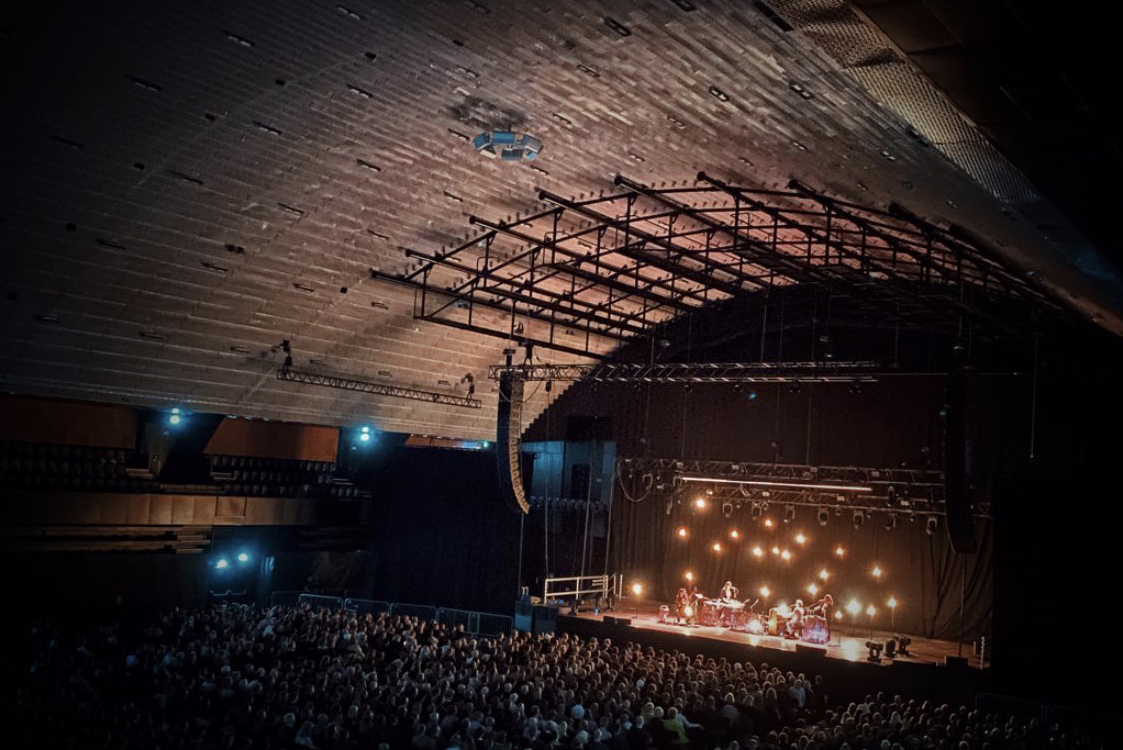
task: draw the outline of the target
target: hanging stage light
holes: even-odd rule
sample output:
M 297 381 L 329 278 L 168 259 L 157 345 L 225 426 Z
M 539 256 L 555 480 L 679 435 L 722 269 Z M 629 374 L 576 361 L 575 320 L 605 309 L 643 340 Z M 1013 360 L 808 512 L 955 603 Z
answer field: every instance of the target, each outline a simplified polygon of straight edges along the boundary
M 818 521 L 821 526 L 825 526 L 828 524 L 830 516 L 830 510 L 826 507 L 820 507 L 817 512 L 817 517 Z
M 864 513 L 859 510 L 853 512 L 853 525 L 855 529 L 861 528 L 864 522 L 865 518 Z
M 762 509 L 760 503 L 754 501 L 750 507 L 750 516 L 753 521 L 759 521 L 762 515 Z
M 796 514 L 796 510 L 794 505 L 786 505 L 784 513 L 784 523 L 790 523 L 795 520 Z
M 926 531 L 929 536 L 934 535 L 937 531 L 939 526 L 939 522 L 937 517 L 933 516 L 929 516 L 926 523 Z

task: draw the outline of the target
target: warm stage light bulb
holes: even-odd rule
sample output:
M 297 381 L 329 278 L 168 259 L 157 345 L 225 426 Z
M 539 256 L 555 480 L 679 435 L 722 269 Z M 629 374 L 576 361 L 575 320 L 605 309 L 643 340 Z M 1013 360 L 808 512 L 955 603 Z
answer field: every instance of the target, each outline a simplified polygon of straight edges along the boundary
M 780 553 L 780 548 L 777 546 L 773 546 L 771 549 L 771 553 L 775 555 L 781 554 Z
M 708 503 L 704 498 L 698 497 L 694 502 L 695 507 L 700 510 L 706 509 Z
M 818 575 L 820 579 L 824 581 L 827 581 L 829 577 L 829 572 L 825 569 L 821 569 Z
M 716 542 L 712 544 L 712 549 L 715 553 L 719 553 L 722 551 L 722 547 L 720 543 Z
M 739 531 L 736 529 L 732 529 L 730 532 L 730 537 L 733 539 L 739 539 L 740 535 Z
M 639 596 L 643 593 L 643 588 L 642 584 L 638 583 L 634 583 L 631 588 L 634 595 Z
M 796 543 L 802 545 L 806 543 L 807 537 L 802 533 L 798 533 L 795 537 Z
M 840 620 L 841 620 L 843 616 L 841 611 L 836 611 L 835 614 L 835 619 Z
M 688 534 L 686 527 L 679 527 L 677 531 L 677 535 L 681 538 L 685 538 Z
M 760 590 L 761 597 L 767 598 L 770 596 L 771 592 L 768 586 L 762 586 Z
M 817 595 L 819 588 L 815 583 L 810 583 L 807 588 L 807 591 L 813 596 Z
M 875 615 L 877 610 L 872 604 L 866 608 L 866 612 L 867 616 L 871 617 Z
M 692 572 L 688 570 L 685 574 L 685 577 L 688 582 L 693 581 L 694 577 Z
M 897 601 L 894 597 L 890 597 L 887 602 L 887 606 L 892 609 L 897 606 Z
M 752 554 L 756 557 L 761 558 L 764 554 L 764 550 L 759 546 L 755 546 L 752 550 Z
M 774 524 L 773 520 L 771 518 L 768 518 L 764 519 L 764 526 L 767 528 L 771 528 L 775 525 Z
M 792 559 L 792 555 L 790 551 L 784 548 L 781 553 L 781 558 L 785 561 L 789 561 Z
M 875 565 L 871 570 L 871 574 L 876 578 L 880 578 L 882 574 L 882 571 L 879 566 Z
M 836 547 L 835 552 L 836 556 L 841 557 L 845 556 L 845 549 L 840 545 Z
M 846 609 L 849 613 L 853 615 L 857 614 L 861 611 L 861 607 L 859 602 L 855 599 L 851 599 L 846 605 Z

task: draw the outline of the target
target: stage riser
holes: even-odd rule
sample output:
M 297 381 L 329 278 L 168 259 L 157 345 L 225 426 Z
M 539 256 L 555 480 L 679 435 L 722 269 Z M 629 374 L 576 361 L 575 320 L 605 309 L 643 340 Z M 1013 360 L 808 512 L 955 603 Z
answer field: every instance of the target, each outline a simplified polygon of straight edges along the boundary
M 988 675 L 980 670 L 919 663 L 883 661 L 881 665 L 825 657 L 825 652 L 811 653 L 806 651 L 790 652 L 762 645 L 755 646 L 696 635 L 611 624 L 591 619 L 562 615 L 557 620 L 558 631 L 584 637 L 609 638 L 616 642 L 632 642 L 645 646 L 736 661 L 749 661 L 758 666 L 763 663 L 809 676 L 822 675 L 826 684 L 831 705 L 859 700 L 878 691 L 920 699 L 930 699 L 955 705 L 971 705 L 976 692 L 987 690 Z

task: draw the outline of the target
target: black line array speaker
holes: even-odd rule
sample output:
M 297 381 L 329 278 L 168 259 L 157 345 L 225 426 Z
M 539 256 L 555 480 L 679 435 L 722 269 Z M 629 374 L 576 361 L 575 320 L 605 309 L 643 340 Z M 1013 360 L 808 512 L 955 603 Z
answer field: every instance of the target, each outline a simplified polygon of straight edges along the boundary
M 498 477 L 501 490 L 505 496 L 513 499 L 517 512 L 529 513 L 529 505 L 526 497 L 521 474 L 521 411 L 524 385 L 523 381 L 516 379 L 509 373 L 503 373 L 499 383 L 499 397 L 497 417 L 497 443 Z
M 957 553 L 974 553 L 977 549 L 975 529 L 971 508 L 971 464 L 969 430 L 973 408 L 974 392 L 974 370 L 969 365 L 956 366 L 949 374 L 946 389 L 944 453 L 946 525 L 952 549 Z

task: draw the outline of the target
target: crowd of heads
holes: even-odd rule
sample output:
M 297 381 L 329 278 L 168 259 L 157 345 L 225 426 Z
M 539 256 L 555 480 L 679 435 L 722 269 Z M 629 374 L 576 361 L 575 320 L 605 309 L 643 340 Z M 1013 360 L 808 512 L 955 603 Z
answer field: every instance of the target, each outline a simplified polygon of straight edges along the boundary
M 881 694 L 843 706 L 834 705 L 822 678 L 755 664 L 703 657 L 602 639 L 520 633 L 489 638 L 416 618 L 297 608 L 228 605 L 192 611 L 174 610 L 136 628 L 106 627 L 85 633 L 63 632 L 46 624 L 35 627 L 22 653 L 24 671 L 5 703 L 17 712 L 15 747 L 180 749 L 323 748 L 329 750 L 555 750 L 691 750 L 998 750 L 1091 747 L 1086 741 L 1025 721 Z

